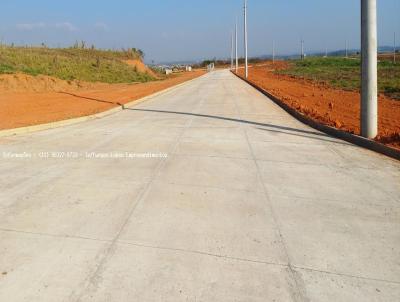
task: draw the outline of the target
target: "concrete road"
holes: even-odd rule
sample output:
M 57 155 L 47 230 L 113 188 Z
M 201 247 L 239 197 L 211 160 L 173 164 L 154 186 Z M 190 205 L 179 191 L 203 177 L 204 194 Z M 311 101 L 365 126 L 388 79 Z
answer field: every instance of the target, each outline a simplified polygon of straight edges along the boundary
M 0 139 L 0 301 L 58 302 L 63 301 L 219 301 L 333 301 L 400 301 L 400 163 L 320 133 L 296 121 L 264 96 L 226 71 L 217 71 L 110 117 L 67 127 L 7 138 Z

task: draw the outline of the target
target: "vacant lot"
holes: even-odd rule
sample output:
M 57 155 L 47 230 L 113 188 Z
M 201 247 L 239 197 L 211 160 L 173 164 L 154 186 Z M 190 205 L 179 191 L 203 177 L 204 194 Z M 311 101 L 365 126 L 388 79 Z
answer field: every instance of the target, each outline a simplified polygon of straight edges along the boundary
M 119 51 L 88 49 L 81 46 L 66 49 L 32 48 L 0 46 L 0 130 L 34 125 L 52 122 L 94 114 L 125 104 L 156 92 L 202 75 L 204 71 L 195 71 L 191 73 L 183 73 L 166 76 L 154 72 L 142 63 L 142 52 L 138 50 Z
M 337 84 L 327 83 L 329 77 L 333 82 L 333 77 L 326 70 L 335 70 L 338 77 L 340 73 L 349 74 L 345 67 L 342 72 L 338 67 L 315 69 L 316 76 L 312 72 L 313 67 L 307 67 L 300 69 L 309 75 L 303 79 L 294 75 L 294 70 L 301 70 L 285 62 L 277 62 L 274 65 L 269 62 L 250 68 L 249 75 L 249 80 L 274 95 L 293 108 L 320 122 L 339 129 L 353 133 L 360 134 L 360 95 L 356 88 L 352 90 L 348 87 L 342 89 L 338 87 L 340 82 L 334 82 Z M 381 142 L 400 149 L 400 101 L 390 98 L 382 94 L 379 97 L 379 135 L 376 139 Z M 238 74 L 243 75 L 243 69 L 241 69 Z M 317 80 L 308 79 L 313 77 Z M 323 76 L 325 81 L 320 80 Z
M 193 72 L 186 72 L 170 76 L 163 80 L 141 83 L 119 84 L 94 83 L 90 84 L 84 83 L 79 87 L 71 86 L 66 86 L 61 83 L 57 83 L 57 87 L 64 89 L 59 91 L 37 92 L 32 91 L 24 92 L 16 92 L 12 90 L 0 94 L 0 130 L 9 129 L 52 122 L 94 114 L 119 106 L 181 83 L 204 74 L 206 72 L 197 70 Z M 37 79 L 27 78 L 28 81 L 36 81 Z
M 89 82 L 118 83 L 146 82 L 155 78 L 148 73 L 142 72 L 134 66 L 130 66 L 123 61 L 141 59 L 141 53 L 136 50 L 122 51 L 102 50 L 82 48 L 77 48 L 51 49 L 43 47 L 39 48 L 0 46 L 0 74 L 5 74 L 22 73 L 35 76 L 38 75 L 44 75 L 58 78 L 64 80 L 77 80 Z
M 302 78 L 310 79 L 315 81 L 327 83 L 334 87 L 349 90 L 359 90 L 360 86 L 360 58 L 335 58 L 308 58 L 302 62 L 301 60 L 289 61 L 287 69 L 277 71 L 277 73 L 289 75 Z M 388 60 L 380 60 L 378 67 L 379 91 L 389 97 L 400 100 L 400 64 L 395 64 Z

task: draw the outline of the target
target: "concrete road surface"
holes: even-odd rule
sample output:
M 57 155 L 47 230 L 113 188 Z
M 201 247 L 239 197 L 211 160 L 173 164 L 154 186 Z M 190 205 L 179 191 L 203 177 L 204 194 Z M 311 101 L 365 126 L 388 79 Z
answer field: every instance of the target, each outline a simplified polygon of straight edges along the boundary
M 58 302 L 63 301 L 179 301 L 294 301 L 336 302 L 400 301 L 400 163 L 320 133 L 296 121 L 264 96 L 226 71 L 217 71 L 120 113 L 104 118 L 63 128 L 0 139 L 0 301 Z

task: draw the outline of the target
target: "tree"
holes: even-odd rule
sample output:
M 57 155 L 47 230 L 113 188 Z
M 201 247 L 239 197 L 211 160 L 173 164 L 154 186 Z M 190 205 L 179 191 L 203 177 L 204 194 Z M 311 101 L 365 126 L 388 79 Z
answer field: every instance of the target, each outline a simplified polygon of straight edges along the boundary
M 141 59 L 143 59 L 145 55 L 143 51 L 140 49 L 138 49 L 137 52 Z

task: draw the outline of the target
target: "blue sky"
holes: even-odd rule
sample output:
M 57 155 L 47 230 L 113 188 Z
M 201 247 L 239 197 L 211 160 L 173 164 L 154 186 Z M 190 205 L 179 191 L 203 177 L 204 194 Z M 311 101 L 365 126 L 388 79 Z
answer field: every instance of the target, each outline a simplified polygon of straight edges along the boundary
M 0 38 L 3 42 L 21 44 L 39 44 L 43 42 L 53 47 L 72 45 L 75 40 L 85 40 L 87 43 L 106 48 L 138 47 L 144 50 L 148 62 L 202 59 L 216 57 L 228 57 L 230 53 L 230 32 L 233 28 L 236 16 L 239 21 L 240 36 L 242 35 L 242 0 L 67 0 L 1 0 Z M 249 55 L 254 56 L 271 53 L 272 40 L 276 41 L 277 54 L 290 54 L 299 52 L 300 38 L 304 38 L 307 51 L 343 49 L 347 39 L 351 48 L 358 48 L 360 43 L 360 0 L 249 0 Z M 400 42 L 400 0 L 378 0 L 379 45 L 392 45 L 393 34 L 396 30 Z

